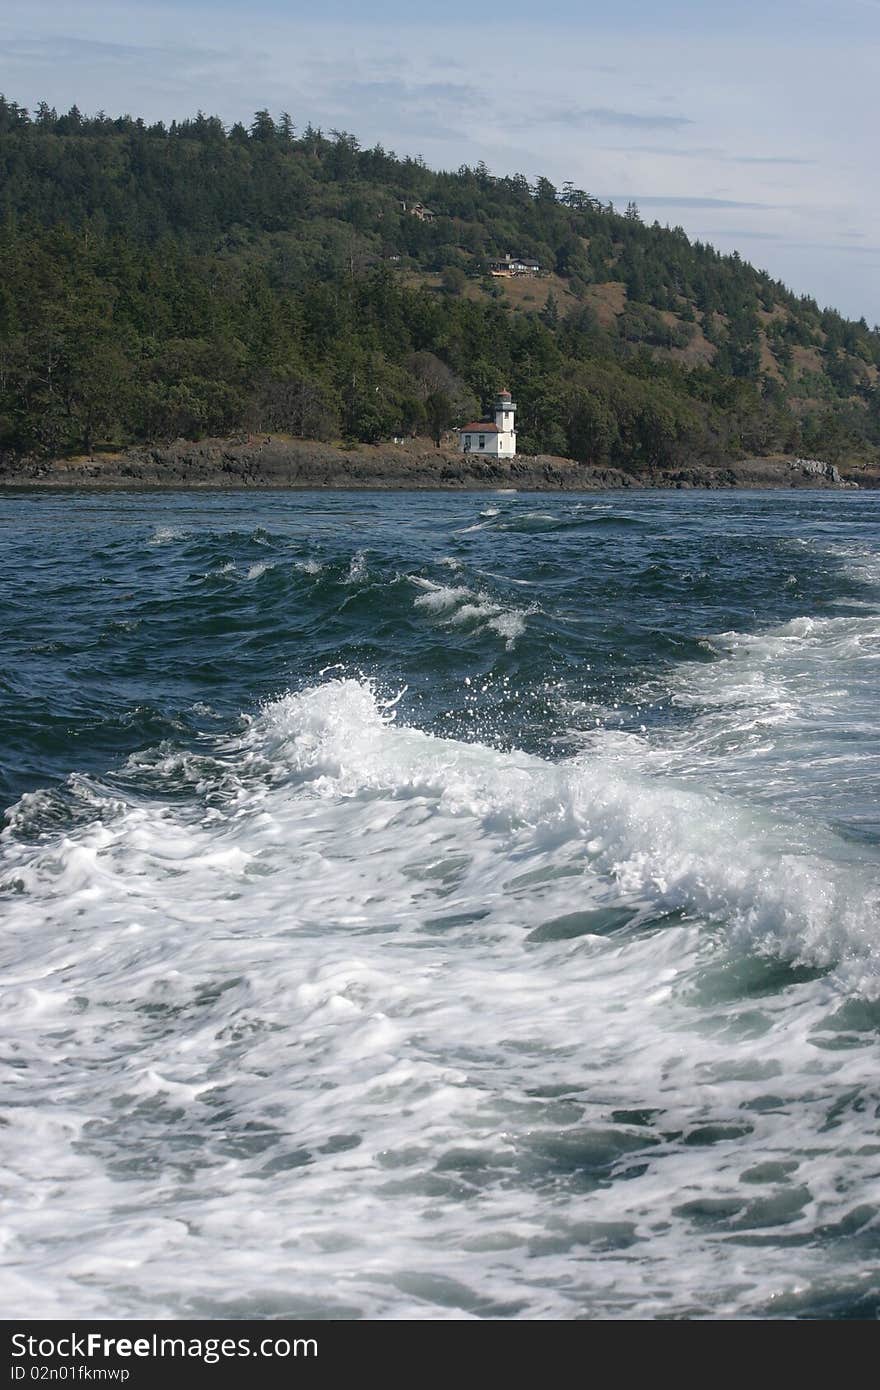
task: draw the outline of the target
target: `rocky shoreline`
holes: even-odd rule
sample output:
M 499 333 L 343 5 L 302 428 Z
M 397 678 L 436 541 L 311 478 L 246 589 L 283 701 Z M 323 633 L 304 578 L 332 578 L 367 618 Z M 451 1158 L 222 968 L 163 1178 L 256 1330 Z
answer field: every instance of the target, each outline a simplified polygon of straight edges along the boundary
M 575 491 L 658 488 L 844 488 L 880 486 L 880 473 L 863 469 L 840 470 L 822 461 L 780 456 L 732 461 L 716 466 L 697 464 L 630 475 L 614 468 L 598 468 L 553 456 L 486 459 L 434 447 L 427 441 L 343 447 L 279 436 L 251 435 L 194 442 L 180 440 L 166 446 L 133 448 L 119 453 L 100 452 L 74 458 L 46 460 L 0 458 L 0 486 L 101 488 L 239 488 Z

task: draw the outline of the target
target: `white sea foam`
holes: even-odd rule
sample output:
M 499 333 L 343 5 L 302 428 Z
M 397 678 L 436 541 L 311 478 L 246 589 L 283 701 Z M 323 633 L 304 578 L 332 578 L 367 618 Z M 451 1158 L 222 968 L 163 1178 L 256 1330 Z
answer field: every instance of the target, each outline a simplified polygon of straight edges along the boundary
M 354 584 L 362 582 L 366 578 L 367 572 L 366 554 L 363 550 L 359 550 L 352 557 L 350 562 L 349 569 L 345 582 L 349 584 Z
M 438 739 L 415 730 L 392 727 L 368 685 L 343 679 L 273 704 L 241 745 L 250 757 L 254 745 L 271 745 L 273 766 L 284 760 L 323 794 L 355 796 L 364 791 L 399 794 L 418 787 L 433 795 L 442 809 L 499 823 L 556 829 L 557 835 L 588 846 L 591 866 L 613 880 L 619 890 L 664 911 L 688 909 L 725 922 L 760 948 L 779 949 L 798 959 L 827 964 L 851 953 L 873 959 L 877 884 L 853 880 L 851 864 L 840 874 L 827 858 L 804 856 L 800 842 L 790 860 L 785 854 L 785 831 L 728 801 L 651 777 L 642 777 L 633 769 L 644 743 L 633 737 L 607 737 L 608 757 L 597 753 L 555 765 L 523 754 L 504 754 L 480 745 Z M 739 847 L 734 863 L 724 847 L 734 843 Z
M 268 704 L 239 735 L 200 753 L 159 751 L 136 799 L 90 783 L 94 813 L 81 825 L 26 841 L 14 826 L 4 832 L 0 878 L 6 889 L 8 1123 L 0 1132 L 8 1176 L 5 1306 L 10 1315 L 125 1316 L 322 1314 L 405 1317 L 745 1314 L 790 1301 L 824 1274 L 823 1255 L 807 1238 L 816 1225 L 876 1220 L 875 1171 L 859 1099 L 874 1083 L 874 1053 L 833 1020 L 846 1000 L 871 995 L 877 886 L 859 868 L 727 797 L 636 770 L 637 743 L 597 742 L 595 752 L 560 764 L 407 728 L 367 682 L 337 679 Z M 838 965 L 837 977 L 791 979 L 767 998 L 729 984 L 777 959 Z M 738 1233 L 781 1229 L 796 1240 L 759 1248 L 736 1243 Z
M 156 528 L 149 541 L 150 545 L 155 546 L 164 545 L 184 538 L 186 533 L 183 529 L 169 526 L 161 526 Z
M 245 575 L 246 580 L 251 581 L 259 579 L 269 570 L 274 568 L 273 562 L 255 562 L 250 566 Z
M 833 819 L 837 805 L 842 816 L 877 819 L 876 789 L 880 781 L 880 708 L 876 699 L 880 663 L 880 615 L 872 614 L 814 618 L 802 617 L 758 634 L 727 632 L 710 639 L 717 661 L 681 665 L 671 676 L 672 701 L 695 714 L 684 735 L 674 735 L 651 750 L 652 762 L 674 772 L 689 770 L 698 777 L 711 776 L 719 786 L 736 786 L 753 798 L 814 811 L 824 820 Z
M 880 589 L 880 554 L 876 546 L 866 546 L 855 543 L 827 545 L 821 548 L 824 553 L 833 557 L 840 563 L 847 574 L 868 589 L 874 591 L 873 596 L 875 600 Z
M 424 592 L 417 597 L 414 602 L 416 607 L 432 613 L 441 613 L 446 612 L 468 599 L 473 597 L 472 591 L 464 586 L 443 586 L 424 579 L 414 578 L 413 582 L 423 588 Z
M 503 605 L 487 594 L 462 585 L 442 585 L 418 576 L 410 576 L 411 582 L 422 591 L 413 602 L 415 607 L 436 617 L 451 627 L 470 627 L 476 630 L 493 631 L 504 638 L 508 650 L 512 650 L 515 642 L 526 631 L 526 617 L 538 611 L 536 604 L 524 609 Z
M 536 607 L 525 610 L 515 609 L 505 610 L 489 618 L 488 627 L 506 639 L 507 650 L 511 650 L 516 639 L 524 634 L 526 627 L 526 617 L 528 613 L 537 611 Z

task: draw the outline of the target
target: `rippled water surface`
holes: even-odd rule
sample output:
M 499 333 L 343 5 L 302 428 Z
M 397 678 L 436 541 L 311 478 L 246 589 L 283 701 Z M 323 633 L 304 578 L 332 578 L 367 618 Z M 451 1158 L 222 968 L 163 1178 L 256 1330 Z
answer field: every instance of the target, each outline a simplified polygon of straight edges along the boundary
M 0 498 L 0 727 L 2 1019 L 2 1293 L 7 1316 L 541 1318 L 876 1316 L 880 1308 L 880 495 L 796 492 L 590 494 L 6 494 Z

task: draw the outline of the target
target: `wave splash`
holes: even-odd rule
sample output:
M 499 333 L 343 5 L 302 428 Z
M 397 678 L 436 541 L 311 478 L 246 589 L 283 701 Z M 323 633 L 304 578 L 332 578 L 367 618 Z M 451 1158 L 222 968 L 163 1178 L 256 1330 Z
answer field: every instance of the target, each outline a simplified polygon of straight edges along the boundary
M 186 900 L 186 915 L 237 922 L 243 903 L 229 892 L 229 879 L 265 879 L 265 889 L 293 928 L 301 916 L 286 894 L 302 887 L 296 847 L 312 860 L 315 846 L 326 863 L 344 860 L 350 889 L 346 901 L 362 925 L 375 913 L 411 921 L 418 910 L 421 863 L 460 860 L 450 897 L 487 908 L 483 915 L 503 935 L 554 915 L 623 906 L 636 924 L 678 914 L 724 932 L 739 949 L 780 955 L 798 964 L 845 969 L 851 986 L 873 993 L 877 976 L 880 891 L 866 864 L 853 863 L 828 834 L 813 835 L 758 808 L 652 770 L 652 754 L 643 739 L 599 735 L 591 751 L 555 764 L 529 754 L 435 736 L 398 723 L 398 701 L 382 699 L 371 681 L 342 677 L 284 696 L 248 719 L 244 734 L 218 745 L 212 754 L 170 750 L 132 759 L 129 770 L 151 794 L 145 800 L 89 784 L 87 804 L 95 818 L 83 824 L 82 810 L 59 845 L 42 796 L 29 794 L 8 814 L 1 875 L 66 916 L 74 909 L 65 897 L 84 893 L 99 914 L 112 904 L 180 915 L 173 899 Z M 339 893 L 313 884 L 306 896 L 311 920 L 332 918 Z M 514 867 L 535 872 L 540 889 L 505 900 L 503 888 Z M 195 797 L 195 809 L 178 804 L 181 791 Z M 83 800 L 83 779 L 76 778 L 75 800 Z M 373 874 L 382 882 L 380 893 L 369 886 Z M 175 799 L 156 803 L 166 787 Z M 547 890 L 559 872 L 565 884 Z
M 460 585 L 446 586 L 422 577 L 412 576 L 411 582 L 423 591 L 414 600 L 415 608 L 428 613 L 446 625 L 454 627 L 470 627 L 476 631 L 491 630 L 506 639 L 506 650 L 512 651 L 516 640 L 526 631 L 526 618 L 539 610 L 534 604 L 526 608 L 503 605 L 488 595 Z
M 6 1001 L 29 1086 L 28 1130 L 0 1131 L 17 1146 L 10 1240 L 16 1266 L 6 1286 L 16 1306 L 81 1316 L 140 1311 L 231 1317 L 274 1307 L 341 1316 L 572 1316 L 602 1285 L 608 1250 L 631 1249 L 605 1305 L 616 1314 L 690 1307 L 696 1277 L 728 1314 L 759 1308 L 789 1275 L 791 1250 L 765 1251 L 747 1294 L 724 1270 L 724 1251 L 706 1217 L 756 1227 L 812 1219 L 812 1193 L 830 1192 L 810 1035 L 829 1008 L 787 977 L 805 1012 L 776 1008 L 786 1056 L 785 1076 L 762 1035 L 774 1017 L 699 983 L 700 940 L 723 933 L 754 956 L 848 967 L 853 988 L 872 992 L 871 888 L 827 855 L 787 849 L 781 828 L 726 799 L 638 771 L 638 749 L 613 746 L 562 763 L 433 736 L 399 723 L 399 705 L 365 680 L 333 679 L 268 704 L 239 735 L 198 754 L 167 748 L 127 769 L 144 790 L 117 796 L 95 784 L 78 789 L 95 818 L 27 843 L 28 819 L 46 812 L 33 797 L 4 834 L 0 875 L 8 906 L 5 941 L 15 960 Z M 743 1188 L 780 1143 L 801 1167 L 799 1187 Z M 34 1245 L 30 1213 L 39 1198 L 48 1154 L 59 1226 Z M 868 1061 L 858 1049 L 834 1055 L 839 1084 L 858 1096 Z M 840 1118 L 835 1141 L 857 1154 L 864 1126 L 856 1109 Z M 656 1301 L 657 1281 L 685 1266 L 689 1285 Z M 852 1157 L 847 1181 L 868 1183 L 870 1158 Z M 123 1182 L 126 1213 L 105 1239 L 106 1212 L 117 1207 Z M 840 1222 L 851 1220 L 846 1192 L 834 1201 Z M 703 989 L 703 1008 L 688 1005 L 686 988 Z M 730 1145 L 729 1172 L 711 1152 Z M 45 1288 L 47 1248 L 55 1275 Z
M 241 748 L 247 757 L 260 750 L 276 768 L 285 767 L 323 797 L 353 798 L 379 794 L 396 799 L 420 796 L 433 814 L 472 822 L 457 833 L 509 837 L 521 855 L 529 845 L 538 854 L 547 843 L 577 847 L 597 884 L 613 887 L 622 898 L 658 913 L 685 911 L 724 924 L 738 940 L 758 950 L 778 950 L 794 960 L 824 965 L 853 957 L 866 963 L 874 958 L 878 896 L 876 886 L 862 879 L 851 864 L 839 865 L 799 844 L 787 850 L 783 827 L 723 797 L 636 772 L 637 743 L 555 764 L 521 753 L 504 753 L 481 744 L 442 739 L 396 724 L 369 683 L 345 679 L 291 695 L 268 707 L 252 726 Z

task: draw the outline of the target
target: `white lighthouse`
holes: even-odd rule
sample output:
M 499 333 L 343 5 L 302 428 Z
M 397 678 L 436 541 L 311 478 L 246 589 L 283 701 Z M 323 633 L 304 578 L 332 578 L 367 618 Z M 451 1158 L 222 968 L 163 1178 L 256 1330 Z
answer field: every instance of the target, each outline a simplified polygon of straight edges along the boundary
M 496 397 L 493 410 L 494 421 L 472 422 L 460 429 L 460 452 L 494 456 L 513 457 L 516 452 L 515 413 L 516 406 L 508 390 L 501 390 Z

